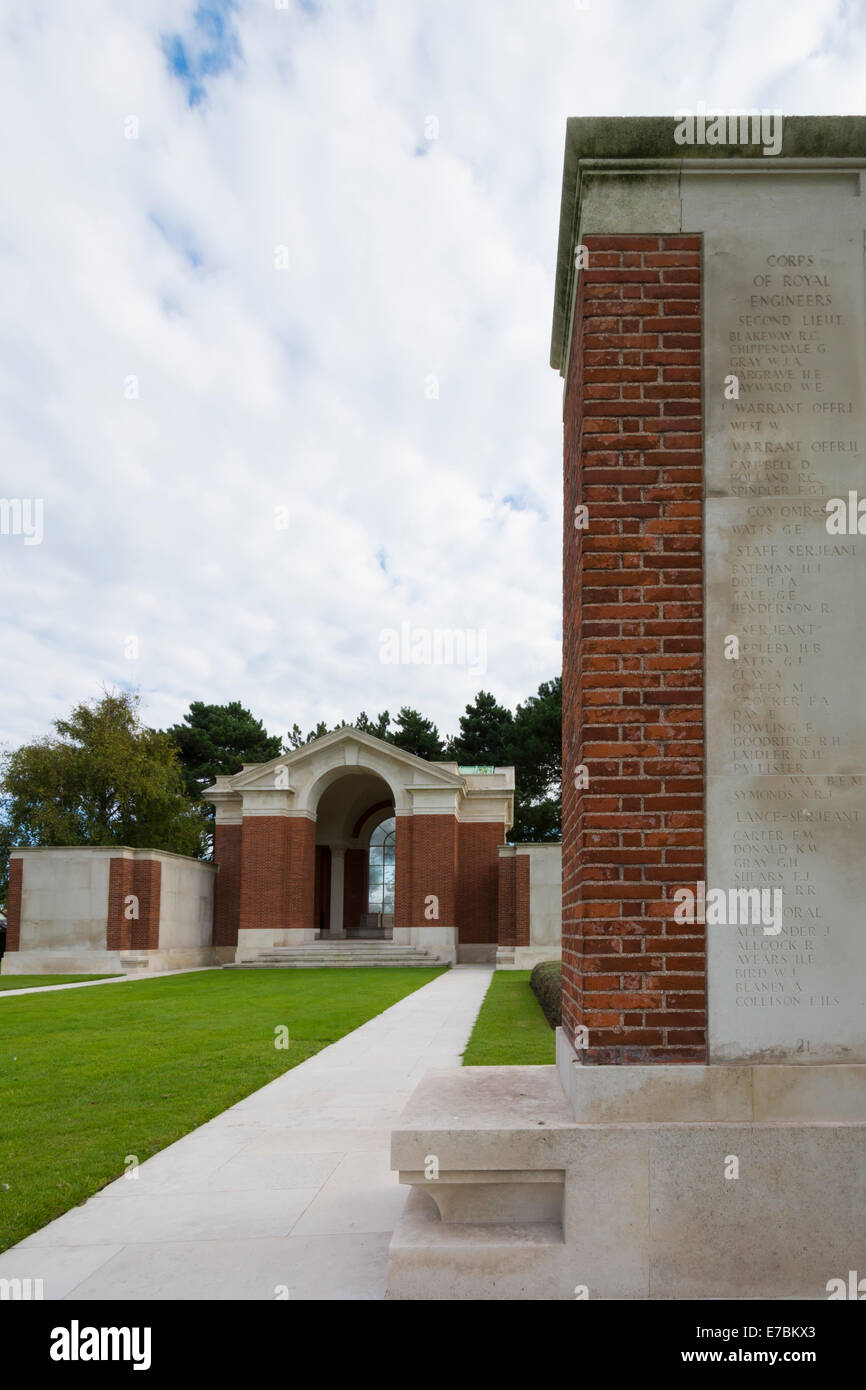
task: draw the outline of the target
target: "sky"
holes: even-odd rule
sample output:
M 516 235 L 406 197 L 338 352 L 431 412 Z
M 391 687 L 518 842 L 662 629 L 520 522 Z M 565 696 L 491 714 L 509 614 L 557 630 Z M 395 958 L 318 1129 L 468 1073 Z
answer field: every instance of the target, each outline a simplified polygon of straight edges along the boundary
M 512 708 L 560 671 L 561 378 L 548 366 L 565 122 L 576 115 L 672 115 L 676 108 L 779 109 L 786 114 L 862 114 L 866 16 L 863 0 L 697 0 L 205 0 L 0 1 L 0 498 L 20 500 L 22 521 L 0 533 L 0 747 L 40 737 L 78 701 L 97 698 L 104 686 L 140 689 L 145 722 L 159 728 L 180 720 L 192 700 L 244 702 L 273 734 L 412 705 L 449 733 L 479 688 Z

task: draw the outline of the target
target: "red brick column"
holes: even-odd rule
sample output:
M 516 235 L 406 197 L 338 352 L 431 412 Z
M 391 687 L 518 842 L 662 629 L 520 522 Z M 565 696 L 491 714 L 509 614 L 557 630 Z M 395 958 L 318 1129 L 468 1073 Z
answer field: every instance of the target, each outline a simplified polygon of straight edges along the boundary
M 12 858 L 9 864 L 9 880 L 7 900 L 6 952 L 18 951 L 20 947 L 20 929 L 22 894 L 23 878 L 23 860 Z
M 287 820 L 288 904 L 286 925 L 293 929 L 312 929 L 315 925 L 315 854 L 316 822 L 305 817 L 294 817 Z
M 213 945 L 218 946 L 237 946 L 240 911 L 241 868 L 242 856 L 242 828 L 240 824 L 216 824 L 214 834 L 214 861 L 220 868 L 215 881 Z
M 161 890 L 161 864 L 157 860 L 119 856 L 111 858 L 109 865 L 109 886 L 106 931 L 106 950 L 145 950 L 158 948 Z M 137 900 L 136 915 L 128 916 L 130 896 Z
M 112 857 L 109 864 L 109 882 L 106 936 L 106 950 L 131 950 L 133 921 L 126 914 L 128 898 L 134 894 L 133 873 L 133 859 L 124 857 Z
M 515 892 L 516 870 L 516 856 L 512 853 L 498 857 L 498 944 L 503 947 L 514 947 L 516 927 L 516 899 Z
M 674 923 L 672 893 L 704 877 L 701 321 L 701 238 L 694 236 L 586 236 L 590 268 L 580 271 L 565 403 L 563 737 L 563 1024 L 571 1038 L 580 1024 L 588 1029 L 588 1046 L 577 1054 L 587 1063 L 705 1062 L 706 1058 L 705 944 L 703 926 Z M 575 528 L 575 506 L 589 507 L 588 530 Z M 575 772 L 584 765 L 590 778 L 587 789 L 575 788 Z
M 133 882 L 133 891 L 138 900 L 139 917 L 131 922 L 131 940 L 133 949 L 157 949 L 159 945 L 159 931 L 161 896 L 161 864 L 159 860 L 143 859 L 135 859 L 134 863 Z
M 530 874 L 531 860 L 529 856 L 518 854 L 515 858 L 515 945 L 521 947 L 530 945 Z
M 413 838 L 414 816 L 402 815 L 395 818 L 395 899 L 394 930 L 408 929 L 411 923 Z
M 305 817 L 263 816 L 245 816 L 243 821 L 241 847 L 240 930 L 310 928 L 314 926 L 315 866 L 315 822 Z
M 458 852 L 456 921 L 459 943 L 496 943 L 499 938 L 498 923 L 499 846 L 505 841 L 505 830 L 501 823 L 489 822 L 459 822 L 458 827 Z
M 530 869 L 531 861 L 529 856 L 514 853 L 498 857 L 498 906 L 499 944 L 503 946 L 528 946 L 530 942 Z
M 428 815 L 397 816 L 395 854 L 395 929 L 439 926 L 454 927 L 456 922 L 458 843 L 456 817 L 452 815 Z M 438 915 L 432 918 L 425 916 L 427 898 L 432 895 L 438 899 Z
M 242 825 L 239 930 L 283 929 L 287 926 L 288 894 L 288 819 L 280 816 L 245 816 Z

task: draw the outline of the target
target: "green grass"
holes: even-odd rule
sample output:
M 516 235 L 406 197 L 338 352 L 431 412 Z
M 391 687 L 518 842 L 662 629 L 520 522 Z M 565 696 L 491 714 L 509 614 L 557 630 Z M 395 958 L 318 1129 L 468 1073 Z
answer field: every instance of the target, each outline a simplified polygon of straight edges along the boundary
M 0 975 L 0 991 L 4 991 L 52 985 L 68 984 L 99 979 L 112 978 L 117 978 L 117 976 L 93 974 L 75 974 L 69 975 L 55 974 L 53 975 Z
M 73 990 L 9 999 L 0 1012 L 0 1249 L 5 1249 L 123 1174 L 126 1155 L 150 1156 L 443 973 L 440 969 L 361 968 L 357 969 L 214 971 L 136 983 L 126 990 Z M 291 1043 L 286 1051 L 275 1048 L 276 1029 L 287 1026 Z
M 555 1032 L 549 1025 L 529 984 L 530 971 L 500 971 L 495 971 L 463 1058 L 463 1065 L 552 1065 L 555 1061 Z

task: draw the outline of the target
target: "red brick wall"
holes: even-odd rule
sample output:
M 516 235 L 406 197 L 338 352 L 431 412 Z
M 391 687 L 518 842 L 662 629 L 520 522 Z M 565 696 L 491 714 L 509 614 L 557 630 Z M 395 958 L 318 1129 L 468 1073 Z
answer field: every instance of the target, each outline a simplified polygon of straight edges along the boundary
M 287 927 L 311 929 L 316 924 L 314 918 L 316 827 L 315 822 L 304 817 L 296 817 L 287 820 L 288 870 L 288 900 Z
M 498 944 L 504 947 L 513 947 L 516 943 L 516 857 L 512 854 L 498 857 Z
M 282 929 L 287 926 L 288 880 L 288 819 L 280 816 L 248 816 L 243 819 L 239 929 L 244 930 L 267 928 Z
M 219 868 L 215 884 L 213 942 L 215 946 L 232 946 L 237 944 L 240 908 L 242 825 L 217 825 L 214 834 L 214 861 Z
M 315 822 L 305 817 L 245 816 L 242 827 L 242 856 L 240 906 L 240 930 L 265 929 L 310 928 L 314 926 L 315 862 Z
M 9 880 L 7 900 L 7 917 L 6 952 L 17 951 L 20 947 L 20 928 L 23 870 L 23 861 L 19 859 L 10 859 L 9 870 Z
M 531 861 L 528 855 L 517 855 L 515 859 L 515 946 L 526 946 L 530 945 L 530 871 Z
M 455 926 L 457 886 L 457 818 L 450 815 L 397 816 L 395 858 L 396 866 L 395 903 L 395 928 L 416 927 Z M 438 917 L 425 918 L 425 899 L 431 895 L 438 897 Z
M 131 946 L 132 923 L 125 915 L 125 901 L 133 892 L 133 860 L 120 857 L 110 859 L 109 870 L 109 882 L 106 937 L 106 950 L 128 950 Z
M 136 859 L 134 863 L 133 882 L 133 891 L 138 899 L 139 911 L 138 919 L 131 922 L 132 949 L 157 949 L 159 945 L 159 933 L 161 890 L 161 875 L 162 865 L 158 860 Z
M 394 928 L 408 928 L 410 924 L 412 845 L 412 816 L 396 816 L 395 825 L 395 901 Z
M 579 1056 L 589 1063 L 702 1062 L 706 1060 L 705 942 L 702 927 L 674 923 L 672 891 L 704 877 L 703 835 L 701 253 L 699 236 L 586 236 L 590 267 L 580 273 L 565 405 L 563 652 L 563 1022 L 570 1037 L 581 1023 L 588 1029 L 589 1045 Z M 575 530 L 574 509 L 579 502 L 589 505 L 589 530 Z M 583 763 L 591 779 L 586 790 L 574 789 L 574 770 Z
M 498 917 L 499 847 L 505 840 L 504 825 L 495 823 L 459 822 L 458 831 L 457 913 L 458 940 L 462 943 L 496 943 L 498 939 Z
M 161 887 L 161 863 L 155 860 L 112 857 L 109 864 L 109 884 L 106 935 L 106 950 L 138 950 L 157 949 L 159 945 L 159 926 Z M 137 899 L 138 917 L 127 918 L 127 900 L 131 895 Z

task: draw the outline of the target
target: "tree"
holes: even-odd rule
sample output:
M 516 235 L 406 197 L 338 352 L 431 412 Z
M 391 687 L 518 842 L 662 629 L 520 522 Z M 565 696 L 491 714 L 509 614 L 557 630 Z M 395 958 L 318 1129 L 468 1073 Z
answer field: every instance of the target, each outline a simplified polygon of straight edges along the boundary
M 473 704 L 467 705 L 459 721 L 460 733 L 449 741 L 447 753 L 449 758 L 464 766 L 484 765 L 501 766 L 508 765 L 511 760 L 512 715 L 508 709 L 498 704 L 494 696 L 487 692 L 479 691 Z
M 480 691 L 459 720 L 460 732 L 448 742 L 447 755 L 461 765 L 515 766 L 515 819 L 508 838 L 513 842 L 555 840 L 561 834 L 561 679 L 540 684 L 537 694 L 518 706 L 513 715 L 488 692 Z
M 282 752 L 280 735 L 268 735 L 262 723 L 238 701 L 220 705 L 193 701 L 182 723 L 166 730 L 178 748 L 187 792 L 194 801 L 200 798 L 202 790 L 220 775 L 231 775 L 241 771 L 244 764 L 268 762 Z
M 437 729 L 431 721 L 424 718 L 419 712 L 408 707 L 402 707 L 396 719 L 396 730 L 386 735 L 388 741 L 410 753 L 429 760 L 443 759 L 445 749 Z
M 390 713 L 386 711 L 380 713 L 376 720 L 371 720 L 363 710 L 354 722 L 353 727 L 374 737 L 384 740 L 389 740 Z
M 287 753 L 298 749 L 315 740 L 324 736 L 330 732 L 325 721 L 319 721 L 315 729 L 304 735 L 299 725 L 295 721 L 283 745 L 282 751 Z M 334 732 L 343 725 L 338 724 L 333 731 Z
M 8 875 L 8 847 L 16 845 L 126 845 L 159 849 L 187 855 L 201 855 L 206 849 L 206 823 L 200 809 L 192 805 L 186 792 L 177 750 L 168 734 L 143 727 L 139 714 L 139 696 L 134 692 L 106 691 L 100 700 L 77 705 L 68 718 L 55 721 L 56 734 L 6 753 L 0 760 L 0 789 L 3 793 L 2 876 Z
M 561 698 L 561 677 L 540 684 L 537 694 L 516 707 L 512 725 L 510 759 L 515 768 L 515 823 L 508 837 L 513 841 L 533 841 L 558 839 L 561 835 L 562 717 Z

